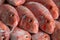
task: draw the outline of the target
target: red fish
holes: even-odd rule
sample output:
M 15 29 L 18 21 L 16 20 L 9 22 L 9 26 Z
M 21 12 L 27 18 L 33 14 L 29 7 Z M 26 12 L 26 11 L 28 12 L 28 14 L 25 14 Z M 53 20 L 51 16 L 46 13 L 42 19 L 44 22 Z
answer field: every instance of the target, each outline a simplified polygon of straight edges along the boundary
M 0 5 L 0 20 L 8 26 L 12 28 L 14 28 L 18 25 L 19 19 L 18 13 L 17 12 L 15 8 L 8 4 L 3 4 L 5 5 Z
M 42 4 L 47 8 L 48 8 L 50 12 L 54 19 L 58 19 L 59 15 L 59 10 L 57 6 L 54 2 L 53 0 L 27 0 L 27 2 L 31 1 L 38 2 Z
M 10 29 L 7 27 L 9 26 L 7 26 L 3 23 L 0 21 L 0 40 L 9 40 L 10 36 Z
M 20 18 L 19 27 L 31 33 L 37 33 L 38 31 L 39 24 L 38 21 L 31 11 L 26 7 L 24 6 L 19 6 L 16 8 L 18 12 Z
M 47 8 L 41 4 L 36 2 L 29 2 L 24 5 L 31 10 L 38 20 L 40 27 L 40 29 L 46 32 L 47 33 L 52 34 L 54 32 L 55 24 L 54 20 L 52 16 Z
M 41 32 L 39 32 L 36 34 L 32 35 L 32 40 L 50 40 L 50 36 L 49 35 L 45 33 L 40 31 Z
M 9 39 L 14 40 L 31 40 L 31 36 L 28 32 L 18 28 L 19 27 L 15 28 L 13 32 L 11 34 L 11 38 Z

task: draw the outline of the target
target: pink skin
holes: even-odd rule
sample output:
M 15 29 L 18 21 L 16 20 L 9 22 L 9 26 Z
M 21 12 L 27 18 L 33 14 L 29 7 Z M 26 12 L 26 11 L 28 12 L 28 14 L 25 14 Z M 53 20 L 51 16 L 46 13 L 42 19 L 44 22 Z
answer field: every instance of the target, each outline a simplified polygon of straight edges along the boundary
M 15 6 L 18 6 L 25 3 L 25 0 L 7 0 L 9 3 Z
M 13 7 L 8 4 L 3 4 L 5 5 L 1 5 L 0 8 L 0 20 L 8 26 L 9 26 L 14 29 L 18 24 L 19 20 L 19 17 L 17 12 L 14 7 Z
M 40 31 L 41 32 L 35 33 L 37 34 L 32 35 L 32 40 L 50 40 L 50 36 L 49 35 L 45 33 Z
M 0 0 L 0 5 L 2 5 L 3 4 L 5 0 Z
M 9 40 L 10 35 L 10 31 L 8 27 L 0 21 L 0 40 L 4 40 L 2 39 L 6 40 Z
M 31 36 L 28 32 L 18 28 L 15 28 L 13 32 L 11 34 L 11 40 L 31 40 Z
M 55 24 L 54 20 L 50 13 L 48 9 L 41 4 L 36 2 L 29 2 L 24 5 L 31 10 L 38 20 L 39 21 L 40 29 L 41 29 L 47 33 L 52 34 L 54 32 Z
M 43 4 L 44 6 L 48 8 L 52 15 L 54 19 L 58 19 L 59 15 L 58 11 L 59 13 L 59 10 L 55 3 L 51 0 L 27 0 L 27 2 L 32 1 L 38 2 Z
M 59 9 L 59 16 L 60 14 L 60 0 L 53 0 L 58 7 Z
M 53 34 L 51 35 L 52 39 L 53 40 L 60 40 L 60 22 L 59 21 L 55 21 L 56 25 L 56 27 Z
M 60 0 L 52 0 L 55 2 L 59 9 L 60 9 Z
M 38 21 L 33 14 L 27 7 L 23 6 L 19 6 L 15 9 L 17 9 L 20 19 L 19 27 L 31 33 L 37 33 L 38 32 L 38 28 L 39 24 Z

